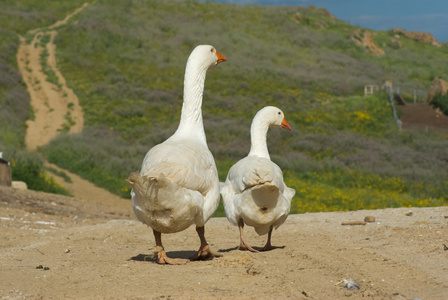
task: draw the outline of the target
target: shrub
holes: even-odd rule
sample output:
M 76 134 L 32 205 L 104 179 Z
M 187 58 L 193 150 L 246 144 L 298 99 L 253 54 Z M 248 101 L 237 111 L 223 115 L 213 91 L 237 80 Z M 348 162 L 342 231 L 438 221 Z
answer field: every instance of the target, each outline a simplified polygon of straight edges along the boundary
M 11 162 L 12 176 L 13 180 L 26 182 L 29 189 L 72 196 L 69 192 L 45 172 L 43 160 L 38 154 L 24 151 L 20 151 L 12 153 L 7 152 L 5 153 Z
M 448 93 L 446 93 L 443 95 L 439 93 L 431 100 L 430 105 L 432 105 L 440 109 L 444 114 L 448 116 Z

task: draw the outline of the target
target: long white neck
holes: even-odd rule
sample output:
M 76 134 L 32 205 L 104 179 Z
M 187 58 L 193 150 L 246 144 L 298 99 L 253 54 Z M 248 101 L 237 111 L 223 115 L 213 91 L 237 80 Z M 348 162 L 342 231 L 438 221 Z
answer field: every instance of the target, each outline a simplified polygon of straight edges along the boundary
M 254 119 L 251 125 L 250 133 L 251 135 L 251 147 L 248 156 L 255 156 L 270 159 L 270 156 L 268 151 L 267 142 L 266 138 L 269 127 L 268 123 L 262 120 L 258 114 Z
M 175 134 L 178 137 L 195 137 L 206 146 L 207 146 L 205 133 L 203 124 L 202 111 L 202 101 L 207 68 L 198 66 L 198 64 L 194 62 L 188 62 L 186 68 L 184 82 L 184 92 L 182 112 L 179 126 Z

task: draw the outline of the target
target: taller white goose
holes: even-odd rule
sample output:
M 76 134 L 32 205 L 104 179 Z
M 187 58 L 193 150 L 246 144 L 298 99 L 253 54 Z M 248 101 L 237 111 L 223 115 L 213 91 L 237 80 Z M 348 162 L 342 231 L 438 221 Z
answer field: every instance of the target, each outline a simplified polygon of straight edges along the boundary
M 203 259 L 220 255 L 211 251 L 206 241 L 204 233 L 204 226 L 216 209 L 219 203 L 219 182 L 217 170 L 214 159 L 207 145 L 201 110 L 206 71 L 227 59 L 212 46 L 208 45 L 200 45 L 195 48 L 189 57 L 187 62 L 184 81 L 184 96 L 180 122 L 178 129 L 170 138 L 149 150 L 144 159 L 140 173 L 131 173 L 127 181 L 132 188 L 131 192 L 133 209 L 137 219 L 151 227 L 153 231 L 158 252 L 158 264 L 186 264 L 188 259 L 174 259 L 167 256 L 162 244 L 161 234 L 179 232 L 195 224 L 201 243 L 199 250 L 192 259 Z
M 226 216 L 232 224 L 239 227 L 240 235 L 240 250 L 248 250 L 254 252 L 258 252 L 246 243 L 243 236 L 244 225 L 252 226 L 259 235 L 269 234 L 267 242 L 262 250 L 272 250 L 271 237 L 273 228 L 278 228 L 286 219 L 289 213 L 292 198 L 295 194 L 295 190 L 286 186 L 283 180 L 283 175 L 281 170 L 270 158 L 266 140 L 267 133 L 270 126 L 292 130 L 287 122 L 282 111 L 278 107 L 268 106 L 259 111 L 255 116 L 251 125 L 251 148 L 248 156 L 240 160 L 230 168 L 226 181 L 222 186 L 221 192 Z

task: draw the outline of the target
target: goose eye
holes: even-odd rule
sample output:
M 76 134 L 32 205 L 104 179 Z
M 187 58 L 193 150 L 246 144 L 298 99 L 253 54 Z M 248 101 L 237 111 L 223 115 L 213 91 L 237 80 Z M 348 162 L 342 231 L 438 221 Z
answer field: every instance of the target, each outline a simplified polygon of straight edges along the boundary
M 211 48 L 210 51 L 212 54 L 214 52 L 214 48 Z
M 278 112 L 278 115 L 281 115 L 281 112 Z

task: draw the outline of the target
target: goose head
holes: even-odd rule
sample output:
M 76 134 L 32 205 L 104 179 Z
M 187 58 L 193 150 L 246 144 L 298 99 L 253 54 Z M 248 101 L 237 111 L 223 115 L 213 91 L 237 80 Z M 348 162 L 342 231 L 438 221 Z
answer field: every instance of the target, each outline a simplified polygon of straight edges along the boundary
M 250 131 L 251 135 L 251 148 L 248 156 L 255 156 L 270 159 L 269 153 L 266 140 L 267 134 L 269 127 L 278 127 L 286 129 L 291 131 L 291 128 L 287 122 L 282 111 L 278 108 L 273 106 L 267 106 L 257 112 L 252 122 Z
M 197 68 L 207 70 L 211 69 L 220 63 L 228 60 L 221 54 L 211 45 L 198 45 L 192 52 L 188 60 L 188 64 L 192 64 Z
M 291 130 L 290 126 L 287 122 L 284 116 L 284 113 L 279 108 L 272 106 L 267 106 L 262 109 L 257 113 L 258 117 L 264 121 L 268 126 L 273 127 L 280 127 L 284 129 Z

